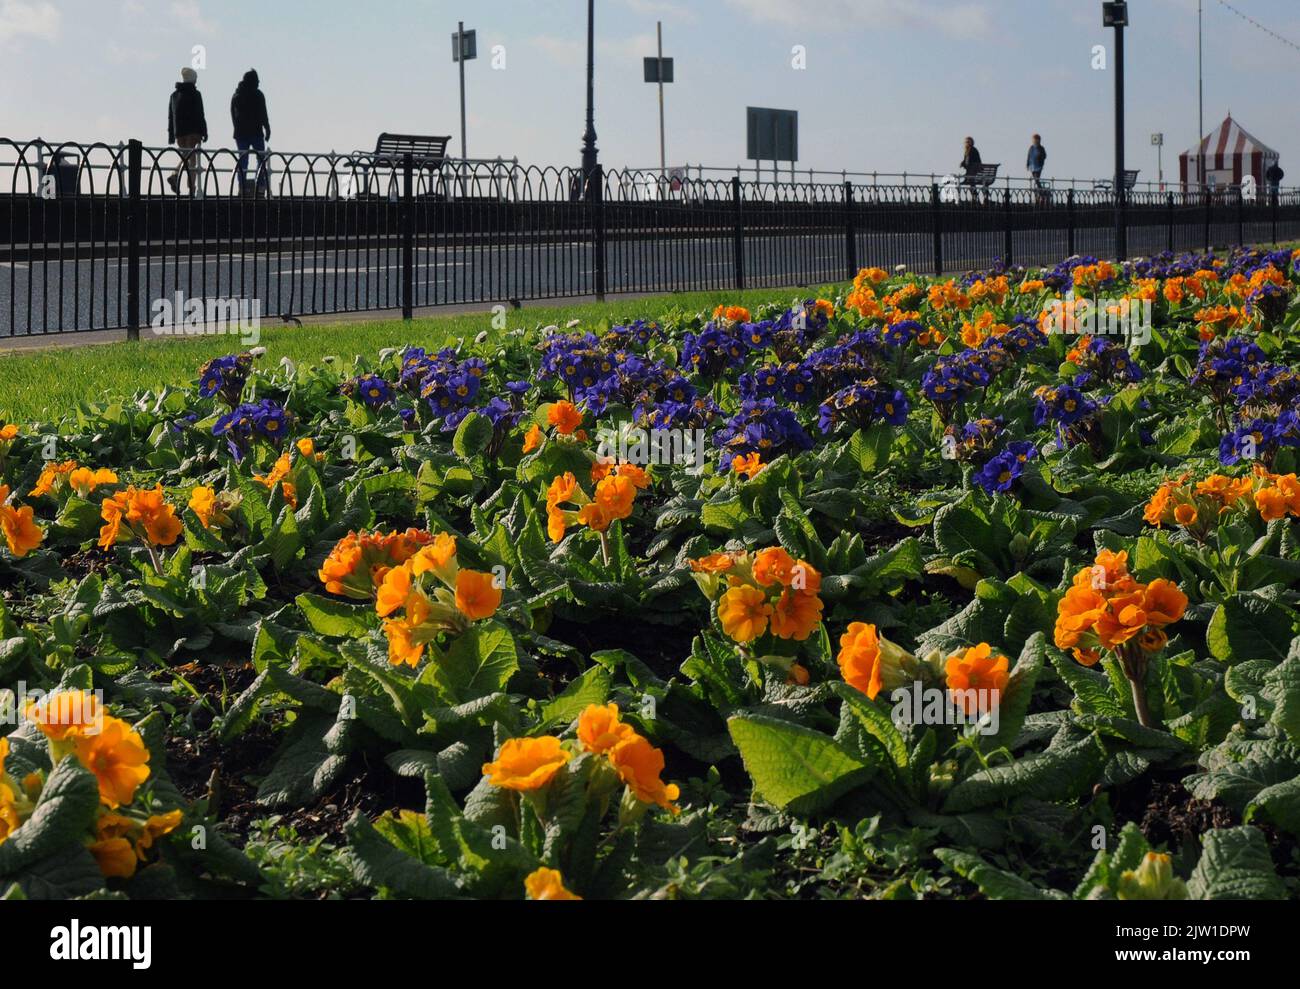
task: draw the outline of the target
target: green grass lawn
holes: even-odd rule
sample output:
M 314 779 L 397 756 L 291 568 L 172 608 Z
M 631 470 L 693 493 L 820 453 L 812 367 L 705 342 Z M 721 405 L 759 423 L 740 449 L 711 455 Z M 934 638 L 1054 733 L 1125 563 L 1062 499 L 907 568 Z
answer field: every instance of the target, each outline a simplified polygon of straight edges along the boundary
M 194 383 L 199 366 L 209 358 L 245 349 L 237 336 L 154 337 L 136 342 L 63 346 L 67 339 L 51 340 L 57 347 L 0 354 L 0 421 L 23 423 L 53 420 L 82 402 L 128 397 L 139 390 Z M 298 362 L 316 362 L 329 354 L 349 363 L 357 355 L 375 356 L 380 349 L 410 344 L 433 349 L 492 330 L 493 312 L 487 306 L 479 313 L 424 317 L 408 323 L 396 319 L 293 327 L 264 321 L 259 344 L 267 349 L 262 366 L 275 366 L 284 356 Z M 682 293 L 650 297 L 614 299 L 606 302 L 548 306 L 529 306 L 507 313 L 507 330 L 565 323 L 576 319 L 595 328 L 605 319 L 617 321 L 661 317 L 674 310 L 691 313 L 725 303 L 751 306 L 766 302 L 826 295 L 826 290 L 806 288 Z

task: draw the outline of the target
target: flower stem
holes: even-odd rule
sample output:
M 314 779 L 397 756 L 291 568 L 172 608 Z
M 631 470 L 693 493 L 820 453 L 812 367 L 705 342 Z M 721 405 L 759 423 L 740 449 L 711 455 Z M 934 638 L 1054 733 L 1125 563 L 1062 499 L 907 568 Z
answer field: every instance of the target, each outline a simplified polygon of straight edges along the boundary
M 1147 660 L 1140 647 L 1136 647 L 1131 641 L 1121 648 L 1119 659 L 1124 673 L 1129 682 L 1135 710 L 1139 723 L 1145 728 L 1161 730 L 1161 726 L 1152 715 L 1146 695 L 1146 684 Z
M 1160 726 L 1155 722 L 1147 702 L 1145 686 L 1135 679 L 1130 679 L 1131 690 L 1135 708 L 1139 722 L 1143 727 L 1160 730 Z

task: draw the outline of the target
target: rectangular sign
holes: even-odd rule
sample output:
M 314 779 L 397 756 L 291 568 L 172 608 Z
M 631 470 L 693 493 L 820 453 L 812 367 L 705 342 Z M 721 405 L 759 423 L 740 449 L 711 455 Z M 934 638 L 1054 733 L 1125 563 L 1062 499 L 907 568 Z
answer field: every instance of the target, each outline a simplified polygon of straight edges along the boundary
M 476 47 L 476 30 L 465 30 L 461 45 L 457 44 L 458 36 L 457 32 L 451 35 L 454 62 L 459 62 L 462 57 L 466 60 L 473 60 L 477 58 Z
M 798 111 L 750 107 L 747 110 L 747 159 L 758 161 L 798 162 Z
M 644 62 L 645 83 L 657 83 L 661 81 L 666 84 L 674 82 L 674 59 L 665 57 L 661 60 L 656 57 L 645 57 Z M 662 67 L 662 81 L 659 75 Z

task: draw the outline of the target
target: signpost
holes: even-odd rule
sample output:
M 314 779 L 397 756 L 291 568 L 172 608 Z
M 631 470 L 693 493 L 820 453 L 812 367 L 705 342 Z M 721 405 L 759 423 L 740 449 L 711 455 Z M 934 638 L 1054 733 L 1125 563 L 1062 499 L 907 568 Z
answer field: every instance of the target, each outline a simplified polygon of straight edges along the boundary
M 1163 133 L 1155 133 L 1151 135 L 1151 144 L 1157 147 L 1158 161 L 1158 179 L 1160 191 L 1164 192 L 1162 157 L 1162 150 L 1164 141 L 1164 137 Z
M 462 159 L 467 158 L 465 74 L 465 62 L 476 58 L 476 31 L 465 31 L 463 22 L 458 22 L 458 31 L 452 35 L 453 61 L 459 64 L 460 105 L 461 117 L 461 147 Z
M 672 58 L 663 58 L 663 45 L 662 22 L 657 22 L 657 38 L 658 46 L 657 57 L 648 57 L 644 59 L 645 83 L 658 84 L 660 150 L 661 154 L 661 175 L 666 175 L 665 122 L 665 110 L 664 85 L 674 82 L 674 62 Z
M 798 112 L 793 110 L 747 107 L 747 158 L 754 161 L 757 175 L 761 161 L 771 161 L 774 169 L 774 180 L 778 178 L 778 162 L 790 162 L 792 180 L 794 175 L 794 164 L 798 159 Z

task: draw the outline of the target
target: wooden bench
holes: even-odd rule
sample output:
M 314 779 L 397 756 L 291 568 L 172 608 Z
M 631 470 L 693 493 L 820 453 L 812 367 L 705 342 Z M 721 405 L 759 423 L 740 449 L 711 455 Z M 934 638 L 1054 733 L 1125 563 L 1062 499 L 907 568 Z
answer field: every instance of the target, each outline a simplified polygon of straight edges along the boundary
M 990 188 L 997 179 L 1000 164 L 982 164 L 979 170 L 972 174 L 967 174 L 964 179 L 964 184 L 977 187 Z
M 431 173 L 438 173 L 445 162 L 450 136 L 429 136 L 382 133 L 377 140 L 374 153 L 370 156 L 358 150 L 348 155 L 339 156 L 337 160 L 351 165 L 360 175 L 360 189 L 355 198 L 381 198 L 386 194 L 382 191 L 370 192 L 369 179 L 371 169 L 388 169 L 395 173 L 402 172 L 407 152 L 413 156 L 415 172 L 427 171 Z M 395 185 L 389 184 L 388 199 L 400 194 L 400 174 L 391 177 Z M 430 187 L 434 183 L 431 174 Z M 429 192 L 424 195 L 435 195 Z
M 1000 164 L 982 164 L 978 171 L 965 175 L 961 183 L 972 190 L 972 196 L 982 198 L 984 203 L 988 203 L 990 196 L 990 190 L 997 178 Z
M 384 133 L 378 137 L 374 153 L 374 167 L 395 169 L 402 169 L 406 154 L 412 154 L 417 170 L 439 171 L 446 159 L 446 150 L 451 138 L 447 136 L 427 136 Z
M 1140 170 L 1124 170 L 1124 188 L 1126 192 L 1130 192 L 1134 190 Z M 1110 192 L 1113 191 L 1113 180 L 1109 179 L 1100 179 L 1093 182 L 1093 187 L 1094 191 Z

